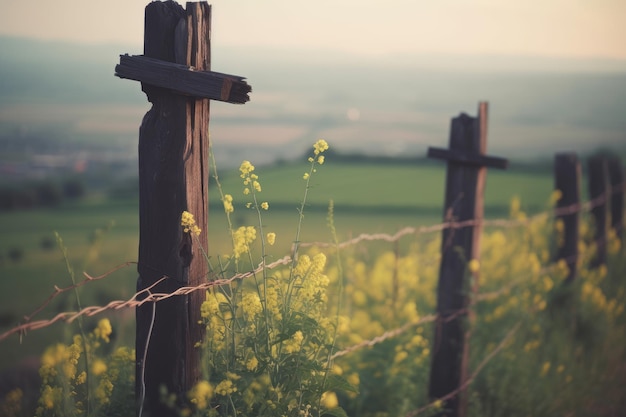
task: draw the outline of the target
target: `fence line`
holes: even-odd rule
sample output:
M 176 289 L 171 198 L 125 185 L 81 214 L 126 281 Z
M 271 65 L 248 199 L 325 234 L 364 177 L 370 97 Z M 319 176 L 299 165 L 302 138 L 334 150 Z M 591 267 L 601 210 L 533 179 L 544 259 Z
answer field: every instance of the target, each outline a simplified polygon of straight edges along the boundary
M 194 286 L 185 286 L 168 293 L 152 292 L 157 286 L 169 277 L 163 276 L 147 288 L 137 292 L 129 299 L 124 301 L 112 301 L 103 306 L 89 306 L 76 312 L 62 312 L 49 319 L 31 321 L 35 316 L 43 311 L 54 299 L 62 294 L 85 285 L 90 282 L 104 279 L 119 270 L 137 262 L 129 261 L 119 265 L 99 276 L 92 276 L 85 272 L 83 280 L 70 286 L 62 288 L 54 285 L 54 290 L 43 303 L 29 315 L 24 317 L 25 322 L 1 334 L 0 342 L 18 332 L 21 338 L 28 331 L 47 327 L 57 322 L 70 323 L 82 316 L 94 316 L 108 310 L 119 310 L 123 308 L 135 308 L 148 303 L 154 303 L 173 297 L 228 284 L 234 281 L 249 278 L 266 269 L 271 269 L 292 263 L 292 257 L 288 255 L 266 265 L 264 259 L 255 269 L 224 279 L 217 279 Z M 380 233 L 370 234 L 365 233 L 338 244 L 319 242 L 303 242 L 300 247 L 334 247 L 340 250 L 367 241 L 377 241 L 396 242 L 405 236 L 440 232 L 444 230 L 478 226 L 508 229 L 525 226 L 537 220 L 583 212 L 588 212 L 607 203 L 610 195 L 626 190 L 626 182 L 609 188 L 606 192 L 590 200 L 548 210 L 520 219 L 474 219 L 458 222 L 454 220 L 428 226 L 414 227 L 405 227 L 393 234 Z M 372 347 L 378 344 L 401 335 L 413 328 L 432 322 L 445 323 L 469 313 L 474 306 L 483 301 L 491 301 L 509 293 L 512 289 L 534 276 L 545 274 L 558 266 L 552 262 L 536 271 L 520 276 L 499 289 L 489 292 L 475 293 L 470 299 L 467 307 L 453 311 L 445 317 L 438 313 L 425 315 L 419 319 L 408 322 L 397 328 L 389 330 L 373 338 L 345 348 L 333 353 L 328 359 L 333 360 L 367 347 Z M 523 324 L 526 318 L 519 321 L 509 328 L 506 334 L 495 348 L 487 354 L 466 378 L 452 391 L 421 407 L 406 414 L 407 417 L 417 416 L 427 410 L 437 407 L 465 391 L 472 384 L 484 367 L 504 349 Z M 578 254 L 561 259 L 568 264 L 577 260 Z M 605 238 L 592 240 L 596 247 L 607 243 Z M 530 313 L 535 314 L 538 310 L 536 306 L 530 306 Z M 595 246 L 590 245 L 586 248 L 590 250 Z
M 331 355 L 330 359 L 333 360 L 337 358 L 348 354 L 366 347 L 372 347 L 386 340 L 397 336 L 414 327 L 424 324 L 432 322 L 437 320 L 438 316 L 437 314 L 429 314 L 415 321 L 405 323 L 404 325 L 395 329 L 387 331 L 373 339 L 365 340 L 359 343 L 346 348 Z M 450 320 L 453 318 L 465 313 L 466 309 L 456 312 L 451 318 L 447 318 L 444 320 Z
M 206 290 L 213 287 L 228 284 L 236 280 L 244 279 L 254 275 L 266 268 L 272 269 L 278 266 L 288 264 L 292 261 L 290 256 L 286 256 L 278 260 L 266 265 L 261 264 L 253 270 L 235 275 L 229 278 L 210 281 L 197 286 L 189 287 L 181 287 L 170 293 L 152 293 L 151 289 L 170 277 L 164 276 L 150 286 L 136 293 L 130 298 L 124 301 L 120 300 L 112 301 L 104 306 L 90 306 L 76 312 L 66 312 L 60 313 L 48 320 L 41 320 L 25 323 L 0 334 L 0 342 L 11 335 L 17 333 L 23 334 L 27 331 L 47 327 L 59 321 L 70 323 L 79 317 L 84 316 L 90 317 L 101 313 L 107 310 L 118 310 L 124 308 L 134 308 L 150 302 L 156 302 L 176 296 L 185 295 L 201 290 Z M 114 272 L 136 262 L 127 262 L 98 277 L 92 277 L 84 272 L 86 279 L 75 285 L 63 288 L 56 287 L 52 295 L 45 301 L 43 306 L 38 307 L 33 313 L 25 318 L 31 318 L 40 311 L 56 297 L 62 293 L 96 280 L 104 278 Z M 144 294 L 145 298 L 139 299 Z
M 589 212 L 594 208 L 606 203 L 609 195 L 615 194 L 626 189 L 626 182 L 612 187 L 611 186 L 609 191 L 591 200 L 562 207 L 543 211 L 523 219 L 508 219 L 504 218 L 496 219 L 472 219 L 459 222 L 453 221 L 449 221 L 427 226 L 413 227 L 412 226 L 404 227 L 394 234 L 380 233 L 371 234 L 363 233 L 356 237 L 337 244 L 325 242 L 303 242 L 298 245 L 301 247 L 334 247 L 341 249 L 352 246 L 364 241 L 380 241 L 395 242 L 405 236 L 415 234 L 417 235 L 438 232 L 448 229 L 456 229 L 477 226 L 507 228 L 522 227 L 545 216 L 558 216 L 580 212 Z
M 77 312 L 63 312 L 58 314 L 50 319 L 31 321 L 33 317 L 44 309 L 54 299 L 63 293 L 82 286 L 90 282 L 100 280 L 119 270 L 137 262 L 129 261 L 119 265 L 99 276 L 93 277 L 83 271 L 85 279 L 75 285 L 62 288 L 54 286 L 54 292 L 32 313 L 24 318 L 25 322 L 0 334 L 0 342 L 12 335 L 18 333 L 20 337 L 28 331 L 44 328 L 58 322 L 70 323 L 79 317 L 84 316 L 90 317 L 101 313 L 107 310 L 119 310 L 125 308 L 134 308 L 150 302 L 156 302 L 176 296 L 184 295 L 241 280 L 255 275 L 265 268 L 270 269 L 291 263 L 292 258 L 288 255 L 268 264 L 261 263 L 253 270 L 237 274 L 227 279 L 218 279 L 190 287 L 181 287 L 170 293 L 151 293 L 151 289 L 168 277 L 164 276 L 158 281 L 149 287 L 136 293 L 130 298 L 124 301 L 120 300 L 112 301 L 103 306 L 89 306 Z M 372 234 L 362 234 L 352 239 L 336 244 L 324 242 L 302 242 L 300 247 L 334 247 L 341 249 L 352 246 L 364 241 L 381 241 L 395 242 L 407 235 L 433 233 L 450 228 L 455 229 L 480 225 L 487 227 L 511 228 L 524 226 L 545 216 L 569 214 L 580 212 L 586 212 L 605 203 L 609 194 L 614 194 L 626 188 L 626 182 L 610 187 L 609 191 L 589 201 L 574 204 L 556 209 L 546 210 L 523 219 L 472 219 L 460 222 L 443 222 L 435 225 L 416 227 L 406 227 L 393 234 L 380 233 Z M 497 290 L 492 293 L 504 292 L 516 285 L 510 285 L 505 289 Z M 489 294 L 479 295 L 477 297 L 488 298 Z M 145 298 L 139 299 L 144 294 Z
M 62 312 L 51 318 L 24 323 L 9 330 L 0 335 L 0 342 L 13 334 L 19 333 L 20 337 L 28 331 L 47 327 L 58 322 L 70 323 L 82 316 L 91 317 L 109 310 L 119 310 L 125 308 L 133 308 L 151 302 L 157 302 L 172 297 L 227 284 L 239 279 L 244 279 L 262 271 L 263 265 L 259 265 L 255 270 L 237 274 L 228 279 L 216 280 L 194 287 L 182 287 L 171 293 L 151 293 L 152 288 L 169 278 L 165 276 L 147 288 L 134 294 L 130 299 L 124 301 L 120 300 L 113 301 L 103 306 L 88 306 L 77 312 Z M 373 339 L 365 340 L 335 353 L 331 356 L 331 360 L 348 354 L 366 347 L 372 347 L 386 340 L 396 337 L 417 326 L 435 321 L 439 318 L 439 314 L 429 314 L 416 321 L 406 323 L 398 328 L 386 331 Z M 472 305 L 485 301 L 492 301 L 508 293 L 511 289 L 524 282 L 530 277 L 537 274 L 544 274 L 555 268 L 557 264 L 553 263 L 545 266 L 537 272 L 523 275 L 504 287 L 494 291 L 476 294 L 473 298 Z M 136 262 L 126 262 L 101 275 L 93 277 L 83 272 L 86 278 L 75 285 L 62 288 L 55 287 L 55 292 L 33 313 L 25 318 L 29 319 L 39 312 L 57 296 L 87 283 L 105 278 L 116 271 Z M 264 266 L 270 269 L 291 263 L 291 256 L 287 256 Z M 466 308 L 455 312 L 442 320 L 448 321 L 468 312 Z M 138 299 L 143 295 L 147 296 L 142 299 Z

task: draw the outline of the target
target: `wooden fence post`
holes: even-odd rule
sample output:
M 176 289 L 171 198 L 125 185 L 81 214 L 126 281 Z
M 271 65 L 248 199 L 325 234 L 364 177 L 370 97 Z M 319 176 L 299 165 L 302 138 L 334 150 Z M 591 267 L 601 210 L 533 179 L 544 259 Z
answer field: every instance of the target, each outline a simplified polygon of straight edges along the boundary
M 210 20 L 211 8 L 206 2 L 186 3 L 186 10 L 174 1 L 148 3 L 145 9 L 144 56 L 121 56 L 116 69 L 116 76 L 140 81 L 152 107 L 144 117 L 139 132 L 139 177 L 140 191 L 139 214 L 140 232 L 137 291 L 149 289 L 149 293 L 171 293 L 184 286 L 195 286 L 208 280 L 208 266 L 201 252 L 207 251 L 208 191 L 208 143 L 209 99 L 240 103 L 247 101 L 250 88 L 241 77 L 210 72 Z M 186 295 L 171 297 L 161 301 L 145 303 L 136 309 L 136 380 L 137 416 L 178 416 L 179 412 L 162 403 L 161 389 L 176 396 L 176 405 L 186 402 L 186 393 L 199 380 L 201 371 L 199 343 L 203 340 L 204 328 L 200 324 L 200 306 L 204 299 L 204 291 L 196 291 Z M 193 213 L 201 232 L 197 239 L 181 229 L 181 215 L 184 210 Z
M 569 283 L 575 279 L 577 271 L 579 228 L 579 220 L 581 208 L 580 203 L 580 189 L 581 167 L 576 153 L 559 153 L 555 155 L 554 175 L 555 173 L 555 189 L 560 191 L 561 195 L 556 204 L 556 218 L 557 224 L 562 224 L 562 231 L 558 226 L 557 231 L 562 233 L 558 243 L 558 248 L 556 256 L 556 260 L 564 260 L 569 268 L 569 272 L 566 278 L 565 282 Z
M 447 161 L 447 171 L 444 214 L 444 222 L 460 222 L 475 220 L 472 225 L 457 227 L 452 225 L 444 230 L 442 236 L 442 256 L 437 294 L 437 312 L 439 316 L 434 336 L 429 393 L 431 399 L 445 398 L 452 393 L 456 393 L 444 401 L 442 416 L 464 416 L 466 412 L 466 402 L 462 393 L 462 385 L 466 379 L 469 354 L 469 329 L 466 321 L 470 299 L 470 292 L 477 290 L 478 272 L 474 273 L 473 288 L 470 288 L 468 262 L 473 259 L 479 260 L 481 225 L 483 217 L 483 202 L 487 166 L 504 169 L 508 163 L 505 159 L 486 156 L 487 134 L 487 102 L 480 102 L 478 110 L 478 117 L 474 118 L 464 114 L 452 119 L 449 143 L 449 149 L 428 148 L 428 157 L 443 159 Z
M 624 209 L 624 192 L 626 188 L 626 184 L 624 182 L 624 171 L 623 166 L 619 158 L 613 157 L 608 160 L 608 168 L 611 190 L 611 227 L 615 232 L 619 240 L 623 243 Z
M 590 266 L 594 268 L 607 263 L 607 231 L 609 218 L 608 215 L 608 203 L 611 197 L 611 190 L 608 179 L 608 173 L 607 158 L 602 155 L 596 155 L 588 158 L 588 179 L 589 197 L 591 201 L 595 203 L 591 210 L 591 213 L 594 220 L 594 239 L 596 247 L 596 254 Z

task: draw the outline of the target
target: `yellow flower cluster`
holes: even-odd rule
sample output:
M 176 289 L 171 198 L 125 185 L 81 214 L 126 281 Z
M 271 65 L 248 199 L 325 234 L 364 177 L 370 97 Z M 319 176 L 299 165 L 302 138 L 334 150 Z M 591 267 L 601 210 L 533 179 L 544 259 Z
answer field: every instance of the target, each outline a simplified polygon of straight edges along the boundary
M 259 297 L 257 293 L 253 292 L 246 292 L 243 296 L 241 306 L 243 310 L 244 314 L 250 318 L 253 318 L 262 312 L 263 308 Z
M 97 326 L 93 332 L 97 339 L 100 339 L 107 343 L 111 342 L 110 341 L 109 337 L 112 333 L 112 327 L 110 321 L 107 319 L 103 319 L 98 322 Z
M 92 412 L 109 405 L 117 385 L 122 396 L 129 392 L 134 384 L 134 352 L 127 348 L 119 348 L 106 357 L 97 356 L 99 349 L 103 343 L 109 343 L 112 332 L 112 326 L 108 319 L 101 319 L 94 330 L 84 338 L 79 335 L 74 335 L 71 345 L 57 344 L 50 347 L 42 354 L 40 373 L 43 383 L 36 415 L 40 416 L 55 415 L 82 415 L 89 405 Z M 88 362 L 89 368 L 84 367 Z
M 272 232 L 268 232 L 266 236 L 266 240 L 269 245 L 271 246 L 275 244 L 276 237 L 276 233 Z
M 202 380 L 197 383 L 193 387 L 188 394 L 188 397 L 191 403 L 195 405 L 198 410 L 203 410 L 207 409 L 214 394 L 214 388 L 207 380 Z
M 261 192 L 261 187 L 258 175 L 254 174 L 255 167 L 249 161 L 244 160 L 240 167 L 240 177 L 245 180 L 243 181 L 244 187 L 244 195 L 250 194 L 251 188 L 256 192 Z
M 228 194 L 225 194 L 223 198 L 223 203 L 224 209 L 226 214 L 232 213 L 234 212 L 233 199 L 232 195 Z
M 194 235 L 199 236 L 201 232 L 201 230 L 197 225 L 195 220 L 194 215 L 187 211 L 183 211 L 181 218 L 181 225 L 185 233 L 189 233 Z
M 303 343 L 304 337 L 302 331 L 298 330 L 287 340 L 283 342 L 283 349 L 285 353 L 290 353 L 299 352 L 302 346 L 302 341 Z
M 215 388 L 215 393 L 219 395 L 226 396 L 232 394 L 237 391 L 237 388 L 230 379 L 228 379 L 221 381 Z
M 250 252 L 250 246 L 256 239 L 256 228 L 252 226 L 240 226 L 233 234 L 233 242 L 234 246 L 233 251 L 233 255 L 237 260 L 244 254 Z
M 315 164 L 322 165 L 325 161 L 325 156 L 321 154 L 330 148 L 328 144 L 324 139 L 319 139 L 313 146 L 313 156 L 309 157 L 307 161 L 311 163 L 311 168 L 309 172 L 305 172 L 303 176 L 303 180 L 308 180 L 312 173 L 316 172 Z
M 329 146 L 327 142 L 323 139 L 319 139 L 314 145 L 314 153 L 316 156 L 320 154 L 329 149 Z
M 24 395 L 23 391 L 19 388 L 15 388 L 7 393 L 4 398 L 0 399 L 0 415 L 8 417 L 16 417 L 24 415 L 22 408 L 22 403 Z
M 307 255 L 302 255 L 299 259 L 296 267 L 294 270 L 294 276 L 299 282 L 302 299 L 307 301 L 312 300 L 318 300 L 325 303 L 327 301 L 326 294 L 326 289 L 329 283 L 328 277 L 323 273 L 326 263 L 326 255 L 322 253 L 317 253 L 312 258 Z

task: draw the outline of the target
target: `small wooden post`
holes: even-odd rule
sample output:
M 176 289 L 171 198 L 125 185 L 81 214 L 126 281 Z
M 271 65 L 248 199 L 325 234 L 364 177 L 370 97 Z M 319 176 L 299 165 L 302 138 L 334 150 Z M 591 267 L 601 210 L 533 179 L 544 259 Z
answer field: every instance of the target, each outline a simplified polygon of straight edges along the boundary
M 591 213 L 594 220 L 594 239 L 596 246 L 596 253 L 592 261 L 590 266 L 594 268 L 607 263 L 607 231 L 609 219 L 608 212 L 608 205 L 611 195 L 611 190 L 608 179 L 608 173 L 607 158 L 602 155 L 596 155 L 588 158 L 588 179 L 589 197 L 591 201 L 595 203 L 591 210 Z
M 572 282 L 575 279 L 577 271 L 579 230 L 580 204 L 580 189 L 581 167 L 576 153 L 560 153 L 555 155 L 555 164 L 554 168 L 555 178 L 555 189 L 560 190 L 561 195 L 556 204 L 556 220 L 563 223 L 562 238 L 559 244 L 556 256 L 556 260 L 564 260 L 569 268 L 569 272 L 566 278 L 566 283 Z
M 626 189 L 626 185 L 624 181 L 624 170 L 621 161 L 616 157 L 611 157 L 608 162 L 608 168 L 611 190 L 611 227 L 615 232 L 619 240 L 623 243 L 624 211 L 624 193 Z
M 140 81 L 152 107 L 144 117 L 139 134 L 140 232 L 137 292 L 150 288 L 150 293 L 171 293 L 183 286 L 195 286 L 208 280 L 208 265 L 201 252 L 207 252 L 208 192 L 209 99 L 238 103 L 247 102 L 250 89 L 242 77 L 210 72 L 210 42 L 211 8 L 206 2 L 186 3 L 186 10 L 174 1 L 148 3 L 145 9 L 144 56 L 130 57 L 124 54 L 116 68 L 116 76 Z M 196 291 L 187 295 L 173 297 L 157 302 L 144 304 L 136 309 L 136 382 L 137 414 L 143 417 L 179 416 L 178 411 L 162 403 L 162 392 L 175 395 L 177 407 L 185 402 L 187 393 L 201 377 L 200 349 L 196 346 L 204 339 L 204 328 L 200 324 L 200 306 L 204 299 L 204 291 Z M 181 215 L 184 210 L 193 213 L 201 232 L 197 239 L 181 229 Z
M 428 148 L 428 157 L 443 159 L 447 161 L 447 171 L 444 212 L 444 222 L 461 222 L 473 219 L 477 221 L 472 226 L 456 228 L 452 226 L 444 230 L 442 236 L 442 256 L 437 294 L 437 311 L 439 316 L 434 337 L 429 392 L 430 399 L 439 399 L 459 389 L 466 379 L 469 355 L 469 330 L 466 321 L 470 298 L 470 291 L 477 290 L 478 272 L 473 275 L 474 283 L 470 284 L 467 265 L 470 260 L 480 258 L 480 241 L 486 171 L 487 166 L 503 169 L 508 165 L 507 159 L 486 156 L 487 134 L 487 102 L 480 102 L 478 109 L 478 117 L 474 118 L 464 114 L 452 119 L 449 145 L 449 149 Z M 466 412 L 466 402 L 460 392 L 445 401 L 442 416 L 464 416 Z

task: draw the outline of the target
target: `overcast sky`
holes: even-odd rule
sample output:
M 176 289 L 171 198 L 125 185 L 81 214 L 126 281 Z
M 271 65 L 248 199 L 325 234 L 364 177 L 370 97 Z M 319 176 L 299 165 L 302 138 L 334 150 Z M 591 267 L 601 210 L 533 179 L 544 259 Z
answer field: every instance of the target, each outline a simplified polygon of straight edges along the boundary
M 626 0 L 313 0 L 213 0 L 213 42 L 219 42 L 221 46 L 269 46 L 290 48 L 337 50 L 356 54 L 415 53 L 443 53 L 527 55 L 626 59 Z M 143 11 L 148 0 L 1 0 L 0 34 L 83 42 L 115 42 L 141 46 L 143 35 Z

